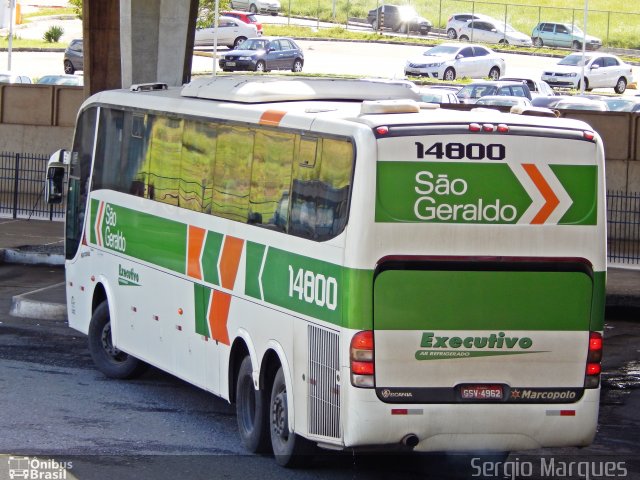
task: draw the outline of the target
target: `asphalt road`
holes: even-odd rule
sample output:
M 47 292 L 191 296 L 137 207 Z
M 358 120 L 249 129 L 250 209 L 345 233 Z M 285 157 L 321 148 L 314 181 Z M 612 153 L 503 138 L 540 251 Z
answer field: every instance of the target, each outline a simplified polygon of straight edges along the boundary
M 109 380 L 94 369 L 86 345 L 86 338 L 67 327 L 64 321 L 17 318 L 8 315 L 12 296 L 60 282 L 64 276 L 61 268 L 0 264 L 0 450 L 0 479 L 8 478 L 10 457 L 49 460 L 70 464 L 66 478 L 89 479 L 147 479 L 200 478 L 375 479 L 397 479 L 494 478 L 490 476 L 474 476 L 477 470 L 470 469 L 470 458 L 427 455 L 397 456 L 326 453 L 309 461 L 308 468 L 297 471 L 282 470 L 269 456 L 247 455 L 239 444 L 234 409 L 224 401 L 156 369 L 151 369 L 139 379 L 131 381 Z M 640 427 L 640 324 L 637 313 L 623 310 L 607 314 L 603 384 L 599 432 L 593 445 L 585 449 L 570 448 L 512 453 L 507 461 L 514 467 L 528 463 L 539 465 L 542 457 L 560 462 L 623 462 L 629 480 L 640 478 L 640 450 L 637 433 Z M 575 473 L 571 475 L 541 478 L 585 478 Z M 540 478 L 534 476 L 517 476 L 513 478 Z

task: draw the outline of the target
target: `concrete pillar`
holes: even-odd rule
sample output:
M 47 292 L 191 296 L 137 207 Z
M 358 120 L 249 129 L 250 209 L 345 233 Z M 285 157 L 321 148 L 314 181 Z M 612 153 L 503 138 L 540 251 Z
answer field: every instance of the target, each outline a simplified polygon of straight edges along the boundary
M 151 82 L 163 82 L 169 85 L 180 85 L 188 81 L 190 76 L 194 35 L 198 4 L 198 0 L 120 0 L 120 26 L 122 86 L 126 88 L 133 84 Z
M 87 96 L 103 90 L 121 88 L 120 39 L 120 0 L 83 0 L 83 21 L 84 79 L 84 91 Z

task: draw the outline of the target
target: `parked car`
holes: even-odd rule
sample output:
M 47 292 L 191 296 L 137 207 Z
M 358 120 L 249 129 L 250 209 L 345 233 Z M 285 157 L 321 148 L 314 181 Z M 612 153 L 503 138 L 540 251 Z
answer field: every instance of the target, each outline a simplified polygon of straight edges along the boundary
M 509 81 L 520 81 L 526 83 L 531 93 L 532 97 L 541 96 L 554 96 L 555 92 L 550 85 L 543 80 L 529 77 L 501 77 L 500 80 Z
M 302 50 L 292 38 L 278 37 L 259 37 L 246 40 L 236 49 L 222 56 L 219 61 L 219 66 L 223 71 L 246 70 L 261 72 L 273 70 L 290 70 L 294 72 L 301 72 L 304 64 L 304 55 Z
M 32 79 L 29 76 L 6 71 L 0 73 L 0 83 L 9 84 L 29 84 L 33 83 Z
M 527 35 L 514 29 L 511 25 L 500 22 L 489 20 L 471 20 L 458 28 L 457 35 L 461 41 L 470 41 L 487 43 L 508 44 L 523 46 L 532 46 L 532 39 Z
M 596 50 L 602 46 L 602 40 L 596 37 L 589 35 L 585 35 L 583 31 L 575 25 L 567 23 L 541 22 L 534 27 L 531 37 L 534 45 L 538 47 L 547 46 L 572 48 L 576 50 L 582 49 L 582 44 L 585 40 L 587 49 Z
M 83 75 L 54 74 L 52 75 L 46 75 L 39 78 L 36 83 L 39 84 L 56 85 L 79 86 L 83 86 Z
M 490 48 L 474 44 L 444 43 L 428 49 L 421 56 L 411 58 L 406 61 L 404 70 L 406 75 L 420 75 L 443 80 L 452 81 L 459 77 L 480 78 L 488 77 L 496 81 L 505 70 L 505 60 Z
M 252 24 L 248 24 L 243 21 L 236 18 L 224 16 L 220 16 L 218 20 L 218 29 L 213 25 L 203 28 L 198 28 L 195 33 L 195 37 L 194 44 L 197 46 L 214 45 L 214 37 L 217 29 L 218 37 L 218 45 L 224 45 L 231 49 L 236 49 L 245 39 L 255 37 L 259 35 L 256 26 Z
M 475 103 L 480 98 L 484 96 L 490 95 L 494 96 L 498 95 L 520 97 L 528 99 L 530 101 L 532 97 L 527 85 L 521 82 L 505 81 L 482 81 L 472 83 L 464 86 L 457 94 L 461 103 Z
M 573 96 L 561 100 L 555 104 L 553 108 L 558 109 L 586 110 L 605 111 L 609 110 L 607 103 L 601 100 L 591 99 L 577 96 Z
M 367 22 L 372 25 L 373 30 L 378 30 L 381 28 L 388 28 L 396 32 L 401 32 L 405 33 L 413 31 L 417 32 L 423 35 L 427 35 L 432 30 L 432 23 L 428 20 L 418 14 L 414 8 L 408 5 L 403 6 L 391 5 L 382 5 L 375 9 L 369 11 L 367 17 Z
M 460 103 L 458 98 L 456 94 L 458 89 L 452 88 L 448 88 L 444 89 L 427 86 L 419 88 L 419 93 L 423 102 L 430 103 L 435 103 L 439 104 L 448 103 Z
M 231 10 L 247 11 L 254 13 L 264 13 L 274 15 L 272 16 L 278 15 L 281 5 L 279 0 L 231 0 L 229 6 Z
M 77 70 L 83 71 L 83 39 L 73 39 L 69 44 L 65 50 L 63 60 L 63 65 L 65 74 L 74 74 Z
M 601 100 L 608 104 L 609 111 L 630 112 L 640 112 L 640 98 L 628 97 L 614 97 L 602 96 Z
M 478 99 L 475 103 L 476 106 L 516 106 L 516 105 L 525 107 L 527 106 L 531 106 L 531 102 L 528 98 L 524 97 L 511 96 L 505 95 L 487 95 Z
M 613 88 L 616 93 L 621 94 L 626 90 L 628 84 L 634 82 L 632 67 L 616 56 L 610 54 L 587 52 L 585 56 L 585 61 L 583 70 L 582 53 L 573 53 L 560 60 L 553 68 L 545 69 L 542 74 L 541 78 L 553 87 L 559 87 L 579 89 L 582 72 L 584 70 L 585 84 L 585 90 L 590 90 L 594 88 Z
M 457 33 L 459 28 L 467 24 L 471 20 L 483 20 L 494 21 L 495 19 L 487 15 L 476 13 L 457 13 L 459 14 L 454 14 L 449 17 L 447 22 L 446 29 L 447 36 L 452 40 L 457 38 Z
M 250 12 L 238 11 L 233 10 L 231 11 L 226 11 L 220 12 L 220 16 L 232 17 L 241 20 L 246 23 L 255 25 L 259 34 L 262 34 L 262 23 L 259 22 L 256 15 Z
M 560 101 L 564 99 L 571 98 L 571 96 L 567 95 L 552 95 L 548 96 L 541 95 L 532 97 L 532 106 L 537 107 L 554 108 L 556 104 Z

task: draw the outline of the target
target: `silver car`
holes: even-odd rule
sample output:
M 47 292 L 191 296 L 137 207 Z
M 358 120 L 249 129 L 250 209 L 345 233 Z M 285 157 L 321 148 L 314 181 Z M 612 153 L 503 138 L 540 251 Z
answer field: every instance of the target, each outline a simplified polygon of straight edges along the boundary
M 471 20 L 459 28 L 457 33 L 458 37 L 461 41 L 471 41 L 487 43 L 508 44 L 522 46 L 532 46 L 532 39 L 527 35 L 514 29 L 511 25 L 501 22 L 486 20 Z
M 449 81 L 464 77 L 473 78 L 483 78 L 488 77 L 496 81 L 505 70 L 505 60 L 494 51 L 481 45 L 472 44 L 444 43 L 428 49 L 420 56 L 411 58 L 406 61 L 404 71 L 406 75 L 419 75 Z
M 245 39 L 256 37 L 260 35 L 255 25 L 246 23 L 239 19 L 231 17 L 220 16 L 218 22 L 218 28 L 216 29 L 214 25 L 204 28 L 196 29 L 194 42 L 195 46 L 214 45 L 214 38 L 217 30 L 218 40 L 218 45 L 224 45 L 231 49 L 236 49 Z
M 230 9 L 234 10 L 247 11 L 254 13 L 265 13 L 273 15 L 278 15 L 281 5 L 279 0 L 231 0 L 230 5 Z
M 459 28 L 465 25 L 471 20 L 487 20 L 491 21 L 495 19 L 487 15 L 482 14 L 478 13 L 459 13 L 451 15 L 448 19 L 446 29 L 447 36 L 452 40 L 458 37 L 457 31 L 458 33 Z

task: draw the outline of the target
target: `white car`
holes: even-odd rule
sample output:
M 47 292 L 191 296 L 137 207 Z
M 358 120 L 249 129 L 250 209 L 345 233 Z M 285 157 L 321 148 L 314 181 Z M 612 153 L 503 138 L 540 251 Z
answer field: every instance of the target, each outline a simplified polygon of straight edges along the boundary
M 472 20 L 459 27 L 457 34 L 458 38 L 462 41 L 470 41 L 487 43 L 508 44 L 522 46 L 533 46 L 532 39 L 528 35 L 518 31 L 508 24 L 501 22 L 486 20 Z
M 524 107 L 531 106 L 531 102 L 528 98 L 524 97 L 515 96 L 499 95 L 488 95 L 480 98 L 475 102 L 475 105 L 480 107 L 483 106 L 509 106 L 509 107 L 518 105 Z
M 440 104 L 447 103 L 460 103 L 460 102 L 456 94 L 458 89 L 454 87 L 450 89 L 448 88 L 445 89 L 428 86 L 419 88 L 419 93 L 423 102 Z
M 218 45 L 224 45 L 231 49 L 236 49 L 245 39 L 256 37 L 260 35 L 255 25 L 246 23 L 236 18 L 224 16 L 220 16 L 218 23 Z M 212 25 L 209 27 L 196 29 L 194 43 L 196 46 L 213 45 L 216 28 Z
M 496 81 L 505 71 L 505 60 L 495 52 L 489 48 L 479 45 L 471 44 L 445 43 L 427 49 L 421 56 L 407 59 L 404 70 L 406 75 L 424 76 L 449 81 L 462 77 L 475 78 L 489 78 Z
M 550 85 L 540 79 L 529 77 L 501 77 L 500 80 L 511 81 L 520 81 L 524 83 L 528 86 L 531 93 L 532 97 L 541 96 L 554 96 L 555 92 Z
M 275 16 L 280 12 L 281 5 L 279 0 L 231 0 L 229 9 L 243 11 L 248 11 L 254 13 L 267 13 Z
M 560 60 L 554 67 L 544 70 L 541 79 L 553 87 L 571 88 L 579 89 L 583 69 L 585 79 L 584 88 L 588 91 L 594 88 L 613 88 L 616 93 L 621 94 L 626 90 L 628 84 L 634 82 L 632 67 L 614 55 L 602 53 L 588 52 L 585 55 L 584 70 L 582 60 L 582 53 L 573 53 Z
M 459 28 L 465 25 L 468 21 L 473 20 L 485 20 L 494 21 L 495 19 L 487 15 L 482 14 L 478 13 L 458 13 L 450 16 L 447 22 L 446 31 L 448 37 L 453 40 L 457 38 L 457 32 Z

